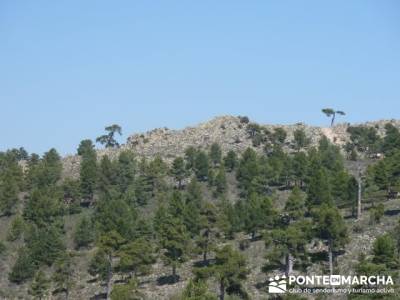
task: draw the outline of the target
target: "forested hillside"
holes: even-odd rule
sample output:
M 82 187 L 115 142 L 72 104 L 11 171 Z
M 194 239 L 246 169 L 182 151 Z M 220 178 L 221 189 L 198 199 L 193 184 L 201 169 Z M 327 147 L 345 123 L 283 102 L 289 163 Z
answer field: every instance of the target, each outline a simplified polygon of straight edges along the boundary
M 230 299 L 300 299 L 305 296 L 272 296 L 267 293 L 268 278 L 276 274 L 389 274 L 399 283 L 400 225 L 398 215 L 400 211 L 400 134 L 397 121 L 319 128 L 299 124 L 291 126 L 266 126 L 251 122 L 247 117 L 228 117 L 181 131 L 158 130 L 130 137 L 125 144 L 119 146 L 114 137 L 122 130 L 116 125 L 105 128 L 107 133 L 96 140 L 106 148 L 98 151 L 91 139 L 81 141 L 74 156 L 62 158 L 54 148 L 40 156 L 18 148 L 0 152 L 0 299 L 172 299 L 177 300 Z M 388 295 L 349 295 L 336 296 L 343 299 L 400 299 L 400 293 Z

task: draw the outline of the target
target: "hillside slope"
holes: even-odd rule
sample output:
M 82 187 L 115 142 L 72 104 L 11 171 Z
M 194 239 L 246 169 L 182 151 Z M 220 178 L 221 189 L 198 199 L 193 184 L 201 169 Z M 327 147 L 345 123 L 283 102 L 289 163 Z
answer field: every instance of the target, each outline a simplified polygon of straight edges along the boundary
M 349 124 L 339 124 L 329 129 L 304 125 L 261 125 L 250 122 L 244 117 L 221 116 L 200 125 L 179 130 L 157 129 L 141 134 L 133 134 L 120 148 L 96 150 L 90 142 L 79 155 L 60 158 L 54 149 L 39 159 L 31 159 L 29 165 L 3 153 L 0 157 L 0 180 L 1 196 L 9 192 L 2 183 L 15 181 L 16 206 L 0 217 L 0 299 L 32 299 L 39 269 L 49 280 L 42 283 L 48 299 L 65 299 L 65 290 L 55 284 L 59 258 L 70 254 L 73 268 L 69 270 L 73 284 L 68 290 L 70 299 L 104 299 L 107 291 L 131 288 L 137 299 L 156 300 L 194 300 L 181 295 L 193 278 L 205 278 L 206 288 L 215 300 L 221 292 L 216 271 L 221 249 L 232 249 L 234 258 L 243 260 L 243 275 L 236 275 L 239 265 L 226 272 L 232 276 L 225 300 L 250 299 L 278 299 L 267 293 L 267 278 L 288 272 L 286 259 L 292 250 L 291 238 L 296 246 L 293 274 L 328 274 L 330 270 L 345 275 L 357 274 L 361 253 L 374 268 L 374 242 L 389 232 L 397 243 L 393 248 L 400 252 L 399 217 L 400 131 L 393 130 L 391 139 L 386 142 L 385 125 L 389 123 L 400 129 L 400 121 L 379 121 L 360 124 L 364 128 L 375 127 L 384 156 L 371 158 L 370 154 L 361 152 L 350 159 L 343 148 L 350 141 Z M 320 227 L 333 225 L 339 241 L 333 249 Z M 360 170 L 362 174 L 362 214 L 357 220 L 355 212 Z M 294 134 L 299 129 L 305 133 L 307 145 L 296 148 Z M 398 267 L 396 258 L 385 270 L 389 272 Z M 137 258 L 145 267 L 139 271 L 133 267 Z M 348 299 L 346 295 L 330 295 L 328 299 Z M 86 178 L 79 178 L 80 168 L 86 166 Z M 129 287 L 129 277 L 136 277 L 135 288 Z M 83 232 L 79 238 L 85 241 L 81 246 L 77 240 L 78 232 Z M 335 256 L 331 266 L 328 261 L 329 253 Z M 320 223 L 324 213 L 328 215 L 326 223 Z M 24 166 L 24 172 L 18 172 L 18 164 Z M 194 146 L 190 155 L 184 151 Z M 112 299 L 131 299 L 119 296 Z M 142 257 L 153 254 L 153 259 Z M 204 254 L 204 237 L 207 247 Z M 25 277 L 25 269 L 31 274 Z
M 342 146 L 349 141 L 350 135 L 346 129 L 351 125 L 348 123 L 340 123 L 332 127 L 320 127 L 307 125 L 303 123 L 299 123 L 291 125 L 282 125 L 262 124 L 254 123 L 241 117 L 229 116 L 220 116 L 195 126 L 187 127 L 181 130 L 173 130 L 166 128 L 158 128 L 142 133 L 137 133 L 130 135 L 127 139 L 126 143 L 121 145 L 120 149 L 108 149 L 98 150 L 99 156 L 106 155 L 110 157 L 116 157 L 121 151 L 126 150 L 132 151 L 139 157 L 144 157 L 151 158 L 157 155 L 161 157 L 167 162 L 171 162 L 175 157 L 183 155 L 186 148 L 190 146 L 202 149 L 207 149 L 214 143 L 219 143 L 224 154 L 231 150 L 241 153 L 249 147 L 255 149 L 258 153 L 263 151 L 262 145 L 255 146 L 249 131 L 249 124 L 255 124 L 264 130 L 272 132 L 277 128 L 282 128 L 287 132 L 286 146 L 292 145 L 294 138 L 293 133 L 298 129 L 303 129 L 310 140 L 311 145 L 316 145 L 322 136 L 326 136 L 332 143 Z M 73 175 L 77 176 L 79 167 L 79 157 L 75 155 L 64 157 L 64 170 L 65 176 Z M 352 126 L 364 126 L 376 128 L 379 135 L 384 136 L 384 125 L 391 122 L 395 127 L 400 128 L 400 120 L 395 120 L 382 120 L 374 121 L 358 124 L 352 124 Z

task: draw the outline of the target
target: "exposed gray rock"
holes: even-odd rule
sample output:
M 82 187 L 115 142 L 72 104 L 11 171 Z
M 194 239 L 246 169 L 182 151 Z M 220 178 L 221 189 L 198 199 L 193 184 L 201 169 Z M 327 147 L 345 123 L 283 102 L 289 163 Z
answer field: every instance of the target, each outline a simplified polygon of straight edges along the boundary
M 223 153 L 233 150 L 237 152 L 243 152 L 246 148 L 251 147 L 259 152 L 263 151 L 263 146 L 254 147 L 252 140 L 247 130 L 248 124 L 242 121 L 240 117 L 228 116 L 221 116 L 193 127 L 188 127 L 181 130 L 171 130 L 167 128 L 159 128 L 143 133 L 134 134 L 128 137 L 127 142 L 117 149 L 104 149 L 98 150 L 98 156 L 108 155 L 112 159 L 116 157 L 120 151 L 127 150 L 133 151 L 139 157 L 144 157 L 149 158 L 159 155 L 167 162 L 171 162 L 174 157 L 184 155 L 185 148 L 192 146 L 207 149 L 214 143 L 218 143 L 221 147 Z M 295 130 L 301 128 L 305 130 L 307 136 L 310 140 L 312 145 L 316 145 L 323 135 L 327 136 L 333 143 L 342 146 L 350 139 L 346 129 L 351 125 L 348 123 L 340 123 L 331 128 L 324 127 L 310 126 L 300 123 L 290 125 L 259 125 L 264 129 L 272 132 L 279 127 L 283 128 L 287 133 L 287 137 L 285 146 L 288 150 L 293 142 L 293 134 Z M 76 176 L 79 172 L 79 157 L 75 156 L 68 156 L 64 158 L 64 176 Z M 382 121 L 368 122 L 360 125 L 376 127 L 379 135 L 384 135 L 384 125 L 389 122 L 400 128 L 400 120 L 380 120 Z

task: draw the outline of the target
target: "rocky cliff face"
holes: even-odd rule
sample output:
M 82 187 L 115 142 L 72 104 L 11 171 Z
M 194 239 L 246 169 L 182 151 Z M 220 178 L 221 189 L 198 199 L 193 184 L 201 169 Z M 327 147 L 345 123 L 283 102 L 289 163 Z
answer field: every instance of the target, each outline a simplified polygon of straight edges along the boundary
M 251 147 L 260 152 L 263 151 L 263 146 L 255 147 L 249 134 L 248 129 L 248 123 L 240 117 L 228 116 L 221 116 L 193 127 L 188 127 L 181 130 L 171 130 L 167 128 L 159 128 L 143 133 L 134 134 L 128 137 L 127 142 L 118 149 L 103 149 L 98 151 L 99 157 L 106 155 L 112 158 L 116 157 L 120 151 L 126 150 L 130 150 L 136 153 L 140 157 L 144 157 L 149 158 L 158 155 L 168 162 L 172 161 L 174 157 L 183 155 L 186 148 L 192 146 L 207 149 L 212 143 L 218 143 L 224 153 L 233 150 L 239 152 L 243 152 L 246 148 Z M 308 126 L 302 123 L 298 123 L 293 125 L 267 125 L 257 124 L 272 133 L 275 128 L 282 127 L 287 133 L 286 145 L 287 149 L 293 142 L 293 134 L 295 130 L 301 128 L 305 130 L 307 137 L 311 140 L 311 144 L 315 145 L 323 135 L 327 136 L 332 142 L 338 145 L 343 145 L 350 139 L 346 129 L 351 125 L 348 123 L 340 123 L 331 128 L 325 127 Z M 79 173 L 79 156 L 68 156 L 64 158 L 64 176 L 73 176 Z M 383 135 L 385 124 L 389 122 L 400 128 L 400 120 L 381 120 L 356 125 L 372 126 L 377 128 L 378 134 Z

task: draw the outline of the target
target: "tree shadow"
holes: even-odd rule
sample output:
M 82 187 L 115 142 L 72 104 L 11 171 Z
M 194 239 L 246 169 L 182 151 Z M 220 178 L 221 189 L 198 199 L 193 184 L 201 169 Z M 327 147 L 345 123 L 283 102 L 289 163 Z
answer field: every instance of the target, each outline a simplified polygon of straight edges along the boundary
M 116 279 L 114 282 L 114 283 L 119 284 L 127 283 L 128 282 L 128 278 L 119 278 L 121 279 Z
M 65 292 L 65 289 L 63 288 L 58 288 L 54 289 L 51 293 L 53 295 L 55 295 L 60 294 Z
M 193 263 L 193 267 L 200 268 L 206 267 L 212 264 L 215 260 L 216 259 L 208 259 L 205 261 L 203 260 L 197 261 Z
M 226 291 L 228 295 L 238 296 L 241 299 L 250 299 L 249 295 L 242 285 L 241 283 L 232 283 L 231 285 L 227 287 Z
M 98 294 L 97 294 L 89 298 L 91 300 L 107 299 L 107 294 L 105 293 L 100 293 Z
M 265 290 L 268 285 L 268 282 L 266 281 L 261 281 L 263 282 L 259 282 L 255 283 L 254 287 L 259 290 Z
M 152 283 L 154 281 L 151 279 L 144 279 L 139 282 L 139 286 L 141 286 Z
M 159 286 L 166 285 L 171 285 L 176 283 L 179 282 L 180 278 L 180 276 L 178 275 L 165 275 L 167 276 L 162 276 L 158 278 L 157 279 L 157 283 Z
M 334 251 L 334 255 L 336 256 L 340 256 L 344 254 L 345 254 L 346 251 L 343 249 L 338 250 Z
M 343 217 L 345 220 L 353 219 L 356 219 L 356 216 L 352 214 L 348 214 Z
M 89 208 L 91 206 L 92 202 L 93 201 L 87 200 L 81 200 L 80 204 L 79 205 L 80 207 L 85 208 Z
M 263 236 L 262 234 L 257 234 L 253 237 L 250 237 L 249 241 L 252 242 L 254 242 L 262 240 Z
M 328 257 L 328 253 L 325 251 L 319 251 L 321 252 L 310 253 L 310 258 L 312 263 L 316 263 L 324 261 L 327 261 Z
M 400 209 L 395 209 L 391 210 L 386 210 L 384 213 L 385 216 L 395 216 L 399 214 L 400 214 Z
M 283 272 L 285 270 L 284 265 L 281 264 L 276 262 L 271 262 L 264 264 L 261 268 L 262 272 L 266 273 L 270 273 L 276 270 L 280 270 L 278 271 Z

